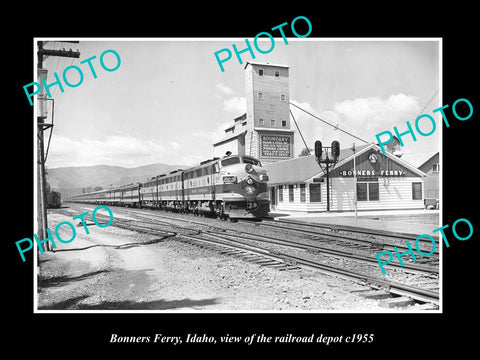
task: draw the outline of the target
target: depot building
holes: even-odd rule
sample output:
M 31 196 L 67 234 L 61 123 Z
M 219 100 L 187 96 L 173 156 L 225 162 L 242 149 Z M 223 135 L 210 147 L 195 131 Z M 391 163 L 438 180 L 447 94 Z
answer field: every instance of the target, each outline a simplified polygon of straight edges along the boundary
M 337 163 L 329 169 L 329 197 L 327 202 L 327 184 L 325 164 L 317 164 L 314 155 L 305 156 L 264 165 L 268 172 L 270 190 L 271 210 L 276 211 L 355 211 L 355 197 L 357 201 L 357 210 L 424 209 L 424 181 L 425 173 L 390 152 L 382 153 L 378 145 L 372 144 L 357 146 L 354 153 L 352 148 L 341 149 Z

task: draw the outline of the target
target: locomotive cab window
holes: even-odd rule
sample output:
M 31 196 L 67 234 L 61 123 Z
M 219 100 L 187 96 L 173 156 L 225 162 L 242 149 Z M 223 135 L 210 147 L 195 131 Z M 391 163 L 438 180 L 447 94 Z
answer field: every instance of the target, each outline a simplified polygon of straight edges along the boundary
M 222 167 L 227 166 L 229 166 L 235 164 L 240 163 L 240 158 L 237 156 L 233 157 L 232 157 L 222 160 L 221 163 Z

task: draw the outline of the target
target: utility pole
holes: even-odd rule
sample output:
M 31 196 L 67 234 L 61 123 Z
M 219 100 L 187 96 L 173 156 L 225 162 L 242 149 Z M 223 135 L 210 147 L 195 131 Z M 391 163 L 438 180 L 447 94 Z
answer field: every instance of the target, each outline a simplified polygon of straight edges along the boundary
M 340 153 L 340 144 L 337 140 L 332 141 L 331 147 L 322 147 L 321 141 L 317 140 L 315 143 L 315 155 L 316 161 L 321 168 L 321 164 L 325 164 L 326 170 L 325 168 L 327 183 L 326 181 L 327 191 L 327 212 L 330 211 L 330 193 L 329 174 L 329 170 L 334 168 L 338 160 Z M 330 159 L 328 155 L 328 149 L 331 149 L 331 154 L 332 158 Z M 325 149 L 325 153 L 326 155 L 324 159 L 322 159 L 323 149 Z
M 47 238 L 47 234 L 46 230 L 48 226 L 47 218 L 46 203 L 47 202 L 46 193 L 45 161 L 44 154 L 44 131 L 54 126 L 50 123 L 45 123 L 45 119 L 47 118 L 46 105 L 47 96 L 42 81 L 38 81 L 41 85 L 41 90 L 37 98 L 38 103 L 37 112 L 37 227 L 38 225 L 37 236 L 42 240 Z M 38 48 L 37 55 L 37 78 L 47 79 L 47 70 L 43 68 L 43 61 L 49 56 L 55 56 L 79 58 L 80 54 L 78 51 L 74 52 L 73 51 L 46 49 L 43 47 L 48 41 L 37 41 Z M 48 251 L 52 250 L 50 242 L 46 242 L 42 244 L 44 250 Z M 67 41 L 73 43 L 78 43 L 78 41 Z
M 353 158 L 353 162 L 354 182 L 354 205 L 355 215 L 355 219 L 357 219 L 357 207 L 358 203 L 357 186 L 356 167 L 356 144 L 354 143 L 352 144 Z

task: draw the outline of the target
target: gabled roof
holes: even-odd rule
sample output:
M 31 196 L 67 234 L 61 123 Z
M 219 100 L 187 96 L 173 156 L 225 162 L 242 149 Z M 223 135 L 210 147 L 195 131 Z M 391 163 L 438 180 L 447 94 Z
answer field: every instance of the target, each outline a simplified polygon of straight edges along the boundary
M 265 66 L 269 66 L 280 67 L 289 68 L 290 66 L 278 64 L 263 63 L 259 62 L 252 62 L 247 61 L 244 67 L 245 70 L 250 63 L 250 65 Z
M 303 182 L 312 177 L 318 174 L 321 170 L 318 164 L 316 163 L 314 155 L 310 155 L 292 159 L 280 161 L 273 163 L 267 164 L 263 166 L 268 172 L 269 182 L 273 184 L 282 184 Z
M 268 172 L 270 184 L 289 184 L 311 181 L 316 178 L 325 176 L 324 172 L 317 163 L 314 155 L 310 155 L 263 165 Z M 427 175 L 407 162 L 397 157 L 387 151 L 384 155 L 422 177 Z M 353 159 L 354 155 L 352 148 L 346 148 L 340 150 L 340 156 L 335 168 L 337 168 Z M 378 145 L 371 143 L 372 144 L 361 145 L 356 147 L 355 156 L 358 156 L 374 147 L 378 152 L 382 152 Z
M 215 142 L 213 145 L 214 147 L 225 143 L 231 141 L 236 138 L 240 136 L 244 136 L 246 134 L 247 130 L 244 130 L 244 131 L 234 134 L 228 137 Z
M 439 153 L 438 151 L 434 151 L 432 152 L 420 153 L 410 154 L 406 154 L 402 155 L 402 160 L 403 160 L 417 168 L 419 168 L 423 165 L 428 161 Z
M 280 161 L 264 165 L 264 167 L 268 172 L 269 178 L 271 183 L 295 183 L 304 182 L 311 178 L 323 175 L 323 171 L 317 163 L 313 154 L 292 159 Z M 350 147 L 345 149 L 341 149 L 340 153 L 339 162 L 349 157 L 353 154 L 353 150 Z M 361 145 L 356 148 L 357 153 L 364 148 L 369 145 Z

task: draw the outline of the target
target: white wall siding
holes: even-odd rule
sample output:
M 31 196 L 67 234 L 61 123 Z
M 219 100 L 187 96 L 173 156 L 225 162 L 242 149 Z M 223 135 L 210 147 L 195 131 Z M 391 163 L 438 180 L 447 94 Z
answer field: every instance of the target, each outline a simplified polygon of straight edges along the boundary
M 357 201 L 357 210 L 408 209 L 422 209 L 424 206 L 423 198 L 425 197 L 423 180 L 420 178 L 386 178 L 379 178 L 379 201 Z M 277 201 L 277 210 L 294 211 L 327 211 L 327 192 L 326 181 L 321 184 L 321 202 L 310 203 L 309 184 L 306 184 L 306 202 L 300 202 L 300 187 L 298 183 L 294 191 L 294 201 L 289 203 L 289 197 L 288 184 L 284 190 L 281 185 L 279 191 L 283 191 L 283 202 Z M 330 180 L 330 211 L 354 211 L 354 178 L 334 178 Z M 417 182 L 422 183 L 422 199 L 418 200 L 412 200 L 412 183 Z

